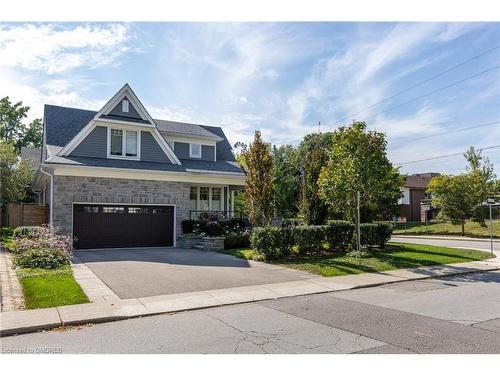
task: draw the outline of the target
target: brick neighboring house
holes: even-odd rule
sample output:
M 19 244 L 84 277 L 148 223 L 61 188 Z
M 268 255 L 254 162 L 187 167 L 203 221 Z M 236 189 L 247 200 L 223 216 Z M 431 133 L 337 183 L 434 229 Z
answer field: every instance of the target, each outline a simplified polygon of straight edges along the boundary
M 406 181 L 403 190 L 403 196 L 400 200 L 399 218 L 408 221 L 421 221 L 422 217 L 421 212 L 421 202 L 428 200 L 431 198 L 430 194 L 425 192 L 432 178 L 441 175 L 438 173 L 427 172 L 427 173 L 415 174 L 406 176 Z

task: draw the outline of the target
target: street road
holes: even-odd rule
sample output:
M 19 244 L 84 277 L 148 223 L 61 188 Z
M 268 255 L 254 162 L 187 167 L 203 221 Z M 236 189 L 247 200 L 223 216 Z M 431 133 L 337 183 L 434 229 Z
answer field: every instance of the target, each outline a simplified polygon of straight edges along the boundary
M 395 235 L 391 237 L 391 241 L 396 242 L 410 243 L 427 245 L 442 246 L 456 248 L 476 249 L 479 250 L 490 251 L 490 244 L 489 240 L 484 240 L 479 241 L 475 240 L 468 240 L 440 239 L 420 238 L 401 236 L 395 236 Z M 500 243 L 498 239 L 494 239 L 493 249 L 497 256 L 500 257 Z
M 439 279 L 406 282 L 377 287 L 244 304 L 162 315 L 60 330 L 2 338 L 1 343 L 3 353 L 42 350 L 46 348 L 64 353 L 500 353 L 500 271 L 464 275 Z

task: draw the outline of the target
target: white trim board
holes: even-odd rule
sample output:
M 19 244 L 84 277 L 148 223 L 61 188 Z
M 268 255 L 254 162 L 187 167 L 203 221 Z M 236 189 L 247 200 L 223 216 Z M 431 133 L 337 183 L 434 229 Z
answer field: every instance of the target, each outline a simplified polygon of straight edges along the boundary
M 183 172 L 160 171 L 103 167 L 69 165 L 47 164 L 41 166 L 53 168 L 53 174 L 57 176 L 99 177 L 104 178 L 136 179 L 139 180 L 149 180 L 209 184 L 232 185 L 245 186 L 245 176 L 240 174 L 214 173 L 210 174 Z

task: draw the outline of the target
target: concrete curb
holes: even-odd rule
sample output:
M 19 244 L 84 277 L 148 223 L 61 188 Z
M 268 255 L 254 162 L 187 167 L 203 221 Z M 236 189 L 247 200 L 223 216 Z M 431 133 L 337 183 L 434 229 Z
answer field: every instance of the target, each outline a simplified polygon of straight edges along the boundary
M 442 240 L 464 241 L 479 242 L 485 242 L 489 243 L 491 239 L 487 238 L 483 238 L 465 237 L 458 236 L 434 235 L 436 236 L 428 235 L 412 235 L 398 234 L 394 234 L 391 238 L 391 242 L 393 237 L 409 238 L 416 239 Z M 493 243 L 500 243 L 500 239 L 493 238 Z M 395 239 L 394 242 L 398 242 Z
M 17 334 L 34 332 L 62 326 L 105 322 L 152 315 L 177 312 L 274 299 L 369 287 L 414 280 L 496 270 L 500 269 L 500 263 L 493 257 L 491 260 L 407 269 L 402 269 L 378 273 L 368 273 L 327 278 L 320 276 L 298 281 L 195 292 L 112 301 L 107 301 L 35 310 L 27 310 L 9 311 L 0 313 L 0 336 L 7 336 Z

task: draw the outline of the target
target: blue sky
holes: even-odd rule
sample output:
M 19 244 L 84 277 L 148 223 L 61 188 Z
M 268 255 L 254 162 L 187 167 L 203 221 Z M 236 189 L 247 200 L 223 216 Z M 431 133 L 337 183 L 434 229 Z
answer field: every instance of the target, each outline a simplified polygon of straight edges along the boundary
M 393 110 L 387 109 L 500 64 L 500 48 L 423 85 L 381 103 L 383 99 L 481 53 L 500 45 L 500 25 L 493 23 L 329 23 L 70 23 L 59 24 L 30 23 L 0 24 L 0 96 L 7 95 L 32 107 L 30 117 L 41 117 L 44 103 L 98 110 L 125 82 L 129 83 L 153 117 L 223 126 L 231 142 L 248 142 L 257 128 L 263 132 L 265 139 L 275 144 L 296 143 L 306 134 L 318 130 L 318 121 L 322 122 L 321 131 L 330 130 L 353 119 L 367 121 L 369 128 L 387 133 L 390 159 L 396 163 L 463 151 L 470 145 L 482 147 L 500 144 L 500 124 L 418 140 L 414 139 L 500 120 L 500 68 Z M 465 161 L 461 156 L 402 166 L 402 172 L 409 173 L 431 171 L 458 173 L 464 169 Z M 496 166 L 499 175 L 500 148 L 483 152 Z

